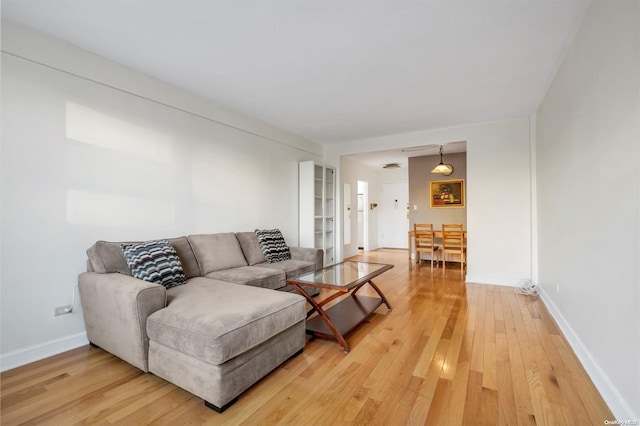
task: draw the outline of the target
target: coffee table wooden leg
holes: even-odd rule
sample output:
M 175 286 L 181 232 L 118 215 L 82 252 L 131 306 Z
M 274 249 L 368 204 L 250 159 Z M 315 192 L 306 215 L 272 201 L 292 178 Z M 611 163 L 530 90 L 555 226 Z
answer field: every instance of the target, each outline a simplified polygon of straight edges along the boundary
M 389 310 L 392 310 L 392 308 L 390 304 L 380 289 L 375 285 L 373 281 L 369 281 L 368 283 L 372 286 L 374 290 L 378 293 L 382 300 Z
M 329 301 L 334 299 L 342 294 L 339 292 L 330 296 L 326 299 L 318 303 L 301 288 L 294 284 L 291 284 L 297 291 L 305 297 L 312 307 L 307 316 L 308 317 L 315 310 L 331 330 L 337 341 L 345 353 L 349 353 L 350 349 L 344 337 L 337 328 L 331 319 L 322 308 L 322 306 Z
M 372 288 L 376 291 L 381 298 L 382 302 L 386 305 L 389 310 L 393 310 L 390 304 L 380 289 L 376 286 L 372 280 L 371 280 L 362 284 L 355 288 L 351 294 L 354 295 L 360 288 L 366 284 L 370 284 Z
M 332 295 L 327 297 L 321 301 L 317 302 L 318 306 L 323 306 L 328 303 L 346 293 L 342 292 L 339 292 L 339 291 Z M 309 310 L 307 314 L 307 318 L 309 318 L 315 311 L 316 313 L 316 309 L 317 308 L 313 307 Z M 307 296 L 307 294 L 305 291 L 305 296 Z M 314 301 L 316 300 L 314 299 L 310 299 Z M 310 300 L 308 296 L 307 298 L 309 300 Z

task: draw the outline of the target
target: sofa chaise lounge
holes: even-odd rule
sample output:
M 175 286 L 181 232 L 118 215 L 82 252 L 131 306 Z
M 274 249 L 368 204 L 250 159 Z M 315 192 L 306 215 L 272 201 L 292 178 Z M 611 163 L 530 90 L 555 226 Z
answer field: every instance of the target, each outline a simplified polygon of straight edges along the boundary
M 207 406 L 221 412 L 233 403 L 239 395 L 283 362 L 301 352 L 305 343 L 306 301 L 286 284 L 286 278 L 323 268 L 323 251 L 317 249 L 289 247 L 290 259 L 268 263 L 255 231 L 251 232 L 193 235 L 169 239 L 164 242 L 179 259 L 177 269 L 184 274 L 184 285 L 167 286 L 134 277 L 125 253 L 128 247 L 137 247 L 135 243 L 115 243 L 99 241 L 88 249 L 88 271 L 79 275 L 79 287 L 87 335 L 92 345 L 102 348 L 146 372 L 151 372 L 202 398 Z

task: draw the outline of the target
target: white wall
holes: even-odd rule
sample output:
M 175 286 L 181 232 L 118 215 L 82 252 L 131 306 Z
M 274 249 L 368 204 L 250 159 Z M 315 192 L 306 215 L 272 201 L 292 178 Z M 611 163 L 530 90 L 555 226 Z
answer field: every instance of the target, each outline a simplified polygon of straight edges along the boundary
M 539 275 L 546 301 L 618 420 L 638 420 L 640 413 L 640 270 L 640 162 L 639 1 L 596 1 L 592 5 L 538 111 L 536 144 L 539 244 Z
M 85 250 L 96 240 L 135 240 L 214 232 L 252 230 L 256 227 L 280 227 L 288 241 L 298 242 L 298 162 L 304 160 L 322 161 L 322 147 L 253 119 L 236 114 L 189 93 L 37 33 L 2 22 L 2 176 L 1 340 L 2 370 L 86 343 L 79 301 L 73 314 L 53 318 L 54 307 L 70 303 L 77 276 L 85 267 Z
M 521 278 L 531 278 L 531 202 L 529 117 L 490 123 L 422 131 L 327 146 L 327 160 L 332 161 L 346 155 L 360 153 L 365 144 L 369 152 L 459 141 L 467 141 L 467 225 L 469 234 L 468 243 L 468 262 L 467 281 L 471 282 L 515 286 Z M 359 172 L 366 173 L 359 164 L 342 160 L 340 174 L 357 181 Z M 345 257 L 350 253 L 349 247 L 345 247 Z

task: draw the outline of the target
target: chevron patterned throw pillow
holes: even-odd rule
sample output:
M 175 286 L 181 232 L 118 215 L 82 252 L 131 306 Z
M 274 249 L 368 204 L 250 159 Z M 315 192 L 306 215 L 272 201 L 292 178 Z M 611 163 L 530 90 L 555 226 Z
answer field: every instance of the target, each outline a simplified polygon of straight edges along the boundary
M 178 286 L 186 283 L 186 278 L 180 261 L 175 250 L 167 240 L 156 240 L 133 244 L 123 245 L 123 253 L 134 277 L 146 281 L 160 284 L 167 288 Z
M 255 230 L 255 231 L 262 250 L 268 263 L 274 263 L 286 260 L 291 259 L 291 255 L 288 247 L 279 229 L 261 230 Z

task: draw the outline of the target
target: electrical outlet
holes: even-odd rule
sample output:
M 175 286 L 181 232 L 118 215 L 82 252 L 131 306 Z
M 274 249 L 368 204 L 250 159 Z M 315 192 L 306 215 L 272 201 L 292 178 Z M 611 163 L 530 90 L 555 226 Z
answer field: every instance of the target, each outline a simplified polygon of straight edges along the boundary
M 556 283 L 556 292 L 559 293 L 560 291 L 560 284 L 558 283 Z
M 72 306 L 70 305 L 66 305 L 64 306 L 56 307 L 54 310 L 54 316 L 58 316 L 62 315 L 69 314 L 72 312 Z

